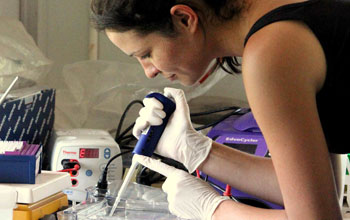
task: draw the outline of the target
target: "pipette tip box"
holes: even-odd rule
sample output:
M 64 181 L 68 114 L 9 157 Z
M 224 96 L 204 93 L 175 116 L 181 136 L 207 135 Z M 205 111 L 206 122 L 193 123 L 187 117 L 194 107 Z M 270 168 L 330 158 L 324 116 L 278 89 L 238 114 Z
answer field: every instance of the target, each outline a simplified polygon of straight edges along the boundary
M 35 184 L 35 180 L 37 175 L 41 173 L 42 155 L 42 145 L 31 145 L 23 142 L 23 146 L 22 150 L 7 151 L 0 155 L 0 183 L 12 183 L 31 184 Z

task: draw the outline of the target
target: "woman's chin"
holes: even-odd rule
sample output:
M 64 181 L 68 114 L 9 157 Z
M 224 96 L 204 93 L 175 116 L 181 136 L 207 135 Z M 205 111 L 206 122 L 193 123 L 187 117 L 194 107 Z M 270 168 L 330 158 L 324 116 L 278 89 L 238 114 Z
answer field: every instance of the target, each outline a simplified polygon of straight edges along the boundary
M 196 85 L 196 81 L 179 81 L 181 85 L 188 87 L 195 86 Z
M 174 81 L 177 82 L 178 82 L 182 85 L 188 87 L 195 86 L 199 84 L 198 79 L 192 79 L 188 78 L 184 79 L 178 78 Z

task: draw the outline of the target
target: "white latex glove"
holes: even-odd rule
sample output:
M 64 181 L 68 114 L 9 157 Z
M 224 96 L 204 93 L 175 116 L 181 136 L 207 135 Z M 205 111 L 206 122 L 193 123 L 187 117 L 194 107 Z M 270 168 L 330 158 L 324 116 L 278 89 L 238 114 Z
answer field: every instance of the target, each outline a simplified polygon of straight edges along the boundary
M 167 193 L 167 197 L 169 204 L 169 209 L 171 213 L 179 217 L 187 219 L 192 219 L 211 220 L 214 212 L 220 203 L 230 198 L 222 196 L 217 192 L 207 183 L 202 180 L 191 175 L 184 171 L 170 166 L 152 158 L 135 154 L 133 160 L 167 177 L 167 178 L 162 187 L 163 191 Z
M 170 118 L 166 127 L 157 145 L 156 152 L 163 156 L 171 158 L 180 162 L 187 168 L 190 173 L 194 172 L 198 167 L 207 157 L 210 151 L 212 144 L 212 140 L 198 132 L 193 127 L 190 118 L 189 108 L 183 91 L 179 89 L 169 88 L 165 88 L 164 91 L 165 96 L 173 98 L 176 104 L 176 110 Z M 143 102 L 145 106 L 140 111 L 133 130 L 133 135 L 138 139 L 143 130 L 150 126 L 154 126 L 161 125 L 165 114 L 162 103 L 154 98 L 145 98 Z

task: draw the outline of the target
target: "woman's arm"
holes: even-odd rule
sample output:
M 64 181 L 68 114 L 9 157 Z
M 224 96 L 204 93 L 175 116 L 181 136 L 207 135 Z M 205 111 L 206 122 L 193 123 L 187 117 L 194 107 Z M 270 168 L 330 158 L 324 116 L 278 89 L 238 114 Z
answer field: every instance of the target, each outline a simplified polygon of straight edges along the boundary
M 317 92 L 322 86 L 325 77 L 326 63 L 322 48 L 313 33 L 305 26 L 296 22 L 283 21 L 275 23 L 265 27 L 253 35 L 246 46 L 243 58 L 243 77 L 248 99 L 255 117 L 263 133 L 272 158 L 272 162 L 283 199 L 286 212 L 278 213 L 274 212 L 276 219 L 332 219 L 341 219 L 341 214 L 337 198 L 335 183 L 328 150 L 319 118 L 315 98 Z M 250 211 L 256 208 L 248 207 L 239 209 L 235 203 L 230 206 L 228 202 L 223 202 L 217 209 L 214 214 L 215 219 L 227 219 L 223 217 L 229 213 L 240 219 L 247 219 Z M 264 209 L 256 219 L 271 219 L 265 217 L 272 211 Z M 206 166 L 212 166 L 209 157 Z
M 258 208 L 228 200 L 223 202 L 218 206 L 212 217 L 212 220 L 228 220 L 226 219 L 235 220 L 253 219 L 262 220 L 285 220 L 289 219 L 287 218 L 285 210 L 280 210 L 268 209 Z
M 207 159 L 202 163 L 199 169 L 208 175 L 235 188 L 262 199 L 279 204 L 283 204 L 282 196 L 280 192 L 275 172 L 270 158 L 261 157 L 249 154 L 226 146 L 215 142 L 213 142 L 212 147 Z

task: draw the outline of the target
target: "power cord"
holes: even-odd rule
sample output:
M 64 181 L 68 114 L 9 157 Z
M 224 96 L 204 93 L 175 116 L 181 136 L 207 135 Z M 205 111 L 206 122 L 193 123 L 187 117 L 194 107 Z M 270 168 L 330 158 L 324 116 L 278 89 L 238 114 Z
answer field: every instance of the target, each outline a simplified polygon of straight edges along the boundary
M 248 110 L 244 108 L 238 108 L 233 111 L 226 114 L 219 119 L 213 122 L 206 125 L 204 125 L 196 128 L 194 129 L 198 131 L 200 130 L 207 129 L 205 128 L 213 127 L 219 123 L 223 121 L 229 117 L 233 115 L 241 115 L 247 113 Z
M 125 151 L 112 157 L 107 164 L 97 184 L 97 188 L 104 192 L 107 189 L 108 185 L 107 181 L 108 167 L 111 162 L 115 159 L 124 154 L 132 152 L 133 147 L 127 146 L 133 141 L 137 139 L 131 134 L 127 135 L 134 127 L 135 123 L 133 123 L 127 127 L 123 132 L 122 127 L 127 114 L 133 105 L 138 104 L 145 106 L 141 100 L 134 100 L 128 104 L 122 115 L 118 125 L 115 137 L 115 141 L 119 144 L 121 150 L 125 150 Z M 238 115 L 246 113 L 248 109 L 244 109 L 236 106 L 231 106 L 218 109 L 190 114 L 190 117 L 195 117 L 207 115 L 227 111 L 231 111 L 224 115 L 217 120 L 206 125 L 195 128 L 197 131 L 205 129 L 216 125 L 232 115 Z M 164 177 L 153 171 L 147 168 L 143 168 L 138 174 L 136 178 L 138 183 L 143 183 L 149 185 L 161 181 Z M 182 164 L 169 158 L 164 157 L 155 153 L 154 152 L 154 156 L 161 159 L 161 161 L 167 164 L 186 171 L 188 170 Z
M 122 115 L 117 128 L 115 139 L 118 144 L 121 138 L 122 139 L 125 134 L 133 128 L 134 124 L 134 123 L 127 128 L 122 134 L 120 134 L 123 123 L 125 119 L 126 115 L 130 109 L 134 104 L 139 104 L 143 106 L 144 108 L 144 105 L 142 101 L 140 100 L 135 100 L 131 102 L 127 105 L 127 106 Z
M 226 111 L 231 110 L 237 110 L 241 108 L 235 106 L 231 106 L 229 107 L 224 107 L 220 109 L 217 109 L 203 112 L 195 113 L 191 113 L 190 116 L 191 117 L 204 116 L 205 115 L 217 113 Z
M 108 172 L 108 168 L 111 163 L 117 158 L 125 154 L 131 153 L 132 151 L 133 150 L 129 150 L 122 152 L 114 156 L 110 159 L 106 165 L 100 178 L 97 184 L 97 189 L 99 197 L 100 196 L 104 196 L 107 190 L 108 186 L 107 176 Z
M 202 115 L 216 113 L 222 111 L 235 110 L 226 114 L 219 119 L 209 124 L 196 128 L 194 129 L 198 131 L 206 128 L 214 126 L 229 117 L 233 115 L 239 115 L 247 113 L 247 112 L 251 110 L 235 107 L 227 107 L 222 109 L 209 112 L 195 113 L 193 117 L 200 116 Z M 147 185 L 151 185 L 157 182 L 153 182 L 146 178 L 150 178 L 152 180 L 162 180 L 162 178 L 157 176 L 159 175 L 159 174 L 147 168 L 141 170 L 136 179 L 138 183 Z M 161 159 L 161 161 L 169 165 L 185 171 L 188 171 L 182 164 L 174 160 L 169 159 L 156 154 L 153 154 L 157 157 Z M 157 178 L 154 177 L 156 176 Z

